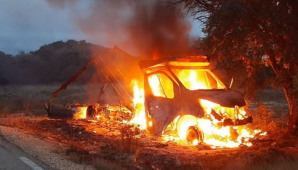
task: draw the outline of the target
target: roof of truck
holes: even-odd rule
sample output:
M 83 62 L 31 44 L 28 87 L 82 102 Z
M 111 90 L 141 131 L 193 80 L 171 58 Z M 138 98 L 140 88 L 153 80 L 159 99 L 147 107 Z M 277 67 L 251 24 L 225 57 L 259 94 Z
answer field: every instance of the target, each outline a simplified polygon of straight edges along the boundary
M 208 66 L 210 63 L 210 61 L 208 57 L 207 56 L 199 55 L 198 56 L 194 56 L 178 57 L 174 57 L 164 58 L 153 60 L 141 60 L 139 63 L 139 67 L 142 69 L 159 66 L 165 66 L 166 64 L 172 66 Z

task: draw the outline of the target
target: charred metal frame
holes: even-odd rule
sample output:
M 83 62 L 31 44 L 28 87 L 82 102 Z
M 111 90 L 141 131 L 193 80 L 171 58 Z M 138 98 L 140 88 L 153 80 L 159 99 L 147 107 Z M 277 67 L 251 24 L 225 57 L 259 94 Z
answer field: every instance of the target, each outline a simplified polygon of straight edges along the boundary
M 48 113 L 49 116 L 53 118 L 73 118 L 75 111 L 60 105 L 56 105 L 52 103 L 53 99 L 58 97 L 58 96 L 62 91 L 67 89 L 68 85 L 75 81 L 82 73 L 86 71 L 89 66 L 93 65 L 97 65 L 99 68 L 96 58 L 101 60 L 99 61 L 102 65 L 103 67 L 104 68 L 100 70 L 105 79 L 100 90 L 98 101 L 101 99 L 104 93 L 107 84 L 111 85 L 115 93 L 121 101 L 126 108 L 131 111 L 134 109 L 123 99 L 123 95 L 116 87 L 112 80 L 115 80 L 116 83 L 119 84 L 125 95 L 127 95 L 131 102 L 132 102 L 132 98 L 130 95 L 121 83 L 117 78 L 113 72 L 106 64 L 102 58 L 101 56 L 96 56 L 98 57 L 93 58 L 68 80 L 64 83 L 54 92 L 52 94 L 48 102 L 49 103 L 44 103 L 45 109 Z M 127 53 L 121 49 L 116 46 L 114 46 L 114 48 L 108 53 L 106 55 L 110 56 L 114 54 L 115 52 L 119 52 L 125 55 L 132 56 Z M 122 77 L 123 75 L 118 68 L 114 69 L 119 72 Z

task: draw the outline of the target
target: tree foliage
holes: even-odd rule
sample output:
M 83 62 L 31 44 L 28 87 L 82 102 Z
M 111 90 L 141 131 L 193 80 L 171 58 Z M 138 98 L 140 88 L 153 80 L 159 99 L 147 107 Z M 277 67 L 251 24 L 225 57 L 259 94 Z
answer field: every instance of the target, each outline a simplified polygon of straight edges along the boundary
M 293 0 L 223 0 L 177 0 L 184 3 L 186 8 L 199 16 L 199 20 L 201 15 L 208 17 L 204 20 L 206 37 L 204 39 L 205 44 L 209 52 L 218 59 L 219 63 L 232 73 L 247 89 L 248 94 L 254 94 L 255 89 L 265 88 L 268 84 L 276 88 L 282 88 L 288 101 L 289 107 L 289 115 L 288 128 L 290 133 L 297 133 L 298 119 L 298 84 L 298 67 L 297 53 L 298 47 L 298 6 L 297 1 Z M 268 72 L 268 68 L 265 68 L 264 65 L 272 69 L 272 72 Z M 265 73 L 270 73 L 264 76 L 259 75 Z

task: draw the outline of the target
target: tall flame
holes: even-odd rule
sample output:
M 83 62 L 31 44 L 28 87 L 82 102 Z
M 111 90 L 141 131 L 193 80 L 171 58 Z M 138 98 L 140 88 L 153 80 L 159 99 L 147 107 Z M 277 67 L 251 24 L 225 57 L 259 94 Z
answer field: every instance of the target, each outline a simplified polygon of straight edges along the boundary
M 146 129 L 146 119 L 144 103 L 144 89 L 139 87 L 137 80 L 133 80 L 132 85 L 133 83 L 134 95 L 133 102 L 135 110 L 134 111 L 134 116 L 130 123 L 139 124 L 141 129 Z
M 187 80 L 187 81 L 189 84 L 189 89 L 192 90 L 201 89 L 205 89 L 207 88 L 206 84 L 202 81 L 199 80 L 197 74 L 198 73 L 194 70 L 190 70 L 189 76 L 185 76 Z

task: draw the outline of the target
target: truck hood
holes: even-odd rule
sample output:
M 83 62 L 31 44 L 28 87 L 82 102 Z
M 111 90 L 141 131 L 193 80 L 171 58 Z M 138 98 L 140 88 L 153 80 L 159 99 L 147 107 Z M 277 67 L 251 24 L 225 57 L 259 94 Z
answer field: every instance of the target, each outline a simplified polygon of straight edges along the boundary
M 244 99 L 242 94 L 231 89 L 220 90 L 216 89 L 217 90 L 196 90 L 188 91 L 189 94 L 184 93 L 185 97 L 187 96 L 191 96 L 191 98 L 195 98 L 192 100 L 202 99 L 210 101 L 218 104 L 224 107 L 235 107 L 236 105 L 240 107 L 242 107 L 246 105 L 246 103 Z

